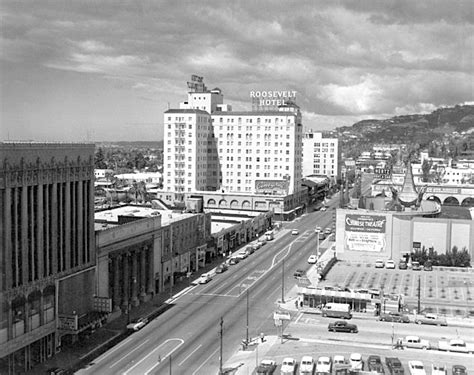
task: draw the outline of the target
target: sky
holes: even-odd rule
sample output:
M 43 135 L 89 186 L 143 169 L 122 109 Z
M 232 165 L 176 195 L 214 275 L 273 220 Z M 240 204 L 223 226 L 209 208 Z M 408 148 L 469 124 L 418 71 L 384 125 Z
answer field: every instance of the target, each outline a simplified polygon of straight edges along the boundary
M 208 89 L 218 87 L 223 91 L 225 103 L 231 104 L 234 110 L 251 110 L 250 90 L 296 90 L 296 102 L 301 108 L 305 130 L 329 130 L 369 118 L 382 118 L 413 113 L 428 113 L 439 107 L 473 102 L 474 1 L 468 0 L 363 0 L 341 1 L 332 0 L 270 1 L 265 0 L 241 1 L 206 0 L 194 1 L 97 0 L 93 1 L 1 0 L 0 5 L 0 140 L 67 141 L 116 141 L 161 140 L 163 136 L 163 112 L 187 99 L 187 82 L 193 73 L 202 76 Z

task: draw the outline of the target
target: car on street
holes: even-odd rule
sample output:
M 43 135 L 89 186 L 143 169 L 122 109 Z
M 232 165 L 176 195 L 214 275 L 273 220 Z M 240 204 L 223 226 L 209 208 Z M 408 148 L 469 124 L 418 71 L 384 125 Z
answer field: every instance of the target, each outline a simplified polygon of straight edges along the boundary
M 400 360 L 396 357 L 386 357 L 385 359 L 385 363 L 391 375 L 404 375 L 404 368 Z
M 255 248 L 252 246 L 247 246 L 245 250 L 245 252 L 248 254 L 246 255 L 250 255 L 254 253 L 255 252 Z
M 148 322 L 148 318 L 144 317 L 143 317 L 136 319 L 132 320 L 129 324 L 127 324 L 126 328 L 129 330 L 137 331 L 144 327 Z
M 193 283 L 198 284 L 205 284 L 212 280 L 212 276 L 208 273 L 204 273 Z
M 383 260 L 378 259 L 378 260 L 375 261 L 375 268 L 384 268 L 385 264 Z
M 248 256 L 248 252 L 247 254 L 246 250 L 241 250 L 239 251 L 235 254 L 233 256 L 240 259 L 241 260 L 246 259 Z
M 313 254 L 311 255 L 310 255 L 307 261 L 309 264 L 313 264 L 317 263 L 317 256 Z
M 318 239 L 320 240 L 324 240 L 326 237 L 325 233 L 321 231 L 321 232 L 318 233 Z
M 297 269 L 297 271 L 296 269 L 293 275 L 296 278 L 300 278 L 304 276 L 305 275 L 305 271 L 301 269 Z
M 322 232 L 322 227 L 318 226 L 315 227 L 315 232 Z
M 261 244 L 262 246 L 266 245 L 267 241 L 264 237 L 260 237 L 262 238 L 259 238 L 257 242 Z
M 445 318 L 443 317 L 438 316 L 435 314 L 428 313 L 424 315 L 417 315 L 415 319 L 415 323 L 420 324 L 432 325 L 443 326 L 447 326 L 447 322 Z
M 319 374 L 331 374 L 332 368 L 332 361 L 330 357 L 326 356 L 323 356 L 318 358 L 316 365 L 316 373 Z
M 292 235 L 298 235 L 299 234 L 299 230 L 297 229 L 293 229 L 291 232 Z
M 221 264 L 217 266 L 215 272 L 218 273 L 222 273 L 226 271 L 227 269 L 228 271 L 228 264 L 224 263 L 221 263 Z
M 461 365 L 453 365 L 452 368 L 452 375 L 467 375 L 467 370 L 465 366 Z
M 314 361 L 312 357 L 310 356 L 303 356 L 300 363 L 299 370 L 299 374 L 302 375 L 308 375 L 308 374 L 312 375 L 314 371 Z
M 373 372 L 379 374 L 384 374 L 384 370 L 382 362 L 380 356 L 376 355 L 369 355 L 366 362 L 368 371 Z
M 402 270 L 406 270 L 408 268 L 407 263 L 406 261 L 402 260 L 400 260 L 398 266 L 399 269 Z
M 431 345 L 429 341 L 425 339 L 421 339 L 419 336 L 409 335 L 402 339 L 402 346 L 408 348 L 424 349 L 425 350 L 431 349 Z
M 337 332 L 344 332 L 357 333 L 358 329 L 357 325 L 349 323 L 346 321 L 340 320 L 339 320 L 329 323 L 328 327 L 328 331 Z
M 424 366 L 422 362 L 417 360 L 412 360 L 414 361 L 409 361 L 408 364 L 409 371 L 411 375 L 426 375 L 426 372 Z
M 352 353 L 350 356 L 349 361 L 350 367 L 351 365 L 351 370 L 355 370 L 362 371 L 364 368 L 364 363 L 362 357 L 363 356 L 359 353 Z
M 320 212 L 321 211 L 325 212 L 327 209 L 328 208 L 324 206 L 320 208 Z
M 396 268 L 395 261 L 391 259 L 390 259 L 386 261 L 385 265 L 386 269 L 394 269 Z
M 408 315 L 406 315 L 399 313 L 394 312 L 390 312 L 388 313 L 381 313 L 379 317 L 380 322 L 381 321 L 394 322 L 405 323 L 409 323 L 410 321 Z
M 418 271 L 422 269 L 421 265 L 418 261 L 414 261 L 411 266 L 412 270 Z
M 281 369 L 281 374 L 287 375 L 292 374 L 292 375 L 295 374 L 296 368 L 296 362 L 293 358 L 289 357 L 283 359 Z
M 325 228 L 324 232 L 326 235 L 330 235 L 332 232 L 331 228 Z
M 431 375 L 448 375 L 447 371 L 447 367 L 443 365 L 433 364 L 432 363 Z
M 451 352 L 468 353 L 474 353 L 474 344 L 466 343 L 464 340 L 460 339 L 453 339 L 448 341 L 446 340 L 440 340 L 438 343 L 438 350 Z
M 230 259 L 229 257 L 229 265 L 234 265 L 239 263 L 240 259 L 234 256 L 233 255 Z
M 270 359 L 265 359 L 260 362 L 260 363 L 256 370 L 256 374 L 263 375 L 270 375 L 274 374 L 275 370 L 276 370 L 277 366 L 275 361 Z

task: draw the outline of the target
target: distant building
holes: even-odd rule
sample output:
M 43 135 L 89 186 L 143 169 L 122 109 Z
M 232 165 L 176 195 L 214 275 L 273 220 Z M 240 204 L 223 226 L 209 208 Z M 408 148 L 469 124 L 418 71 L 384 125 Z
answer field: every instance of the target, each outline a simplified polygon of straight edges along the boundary
M 303 137 L 303 151 L 302 172 L 303 176 L 316 175 L 325 175 L 329 177 L 339 177 L 339 165 L 340 157 L 339 142 L 337 138 L 327 138 L 320 132 L 306 132 Z
M 0 373 L 22 373 L 53 356 L 60 345 L 66 326 L 78 327 L 79 319 L 84 329 L 93 324 L 100 315 L 94 314 L 93 302 L 95 265 L 95 249 L 93 216 L 94 204 L 94 144 L 19 143 L 0 143 L 1 162 L 0 171 L 0 212 L 1 218 L 0 268 L 2 272 L 0 279 L 0 358 Z

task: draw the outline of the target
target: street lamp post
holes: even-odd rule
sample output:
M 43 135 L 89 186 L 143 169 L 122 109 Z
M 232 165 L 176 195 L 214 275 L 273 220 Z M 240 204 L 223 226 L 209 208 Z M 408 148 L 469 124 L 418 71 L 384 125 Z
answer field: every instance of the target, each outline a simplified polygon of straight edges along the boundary
M 247 288 L 246 291 L 246 342 L 248 346 L 249 340 L 249 292 Z
M 284 296 L 284 269 L 285 259 L 283 259 L 282 262 L 282 287 L 281 294 L 282 292 L 282 297 L 281 299 L 282 303 L 285 303 Z

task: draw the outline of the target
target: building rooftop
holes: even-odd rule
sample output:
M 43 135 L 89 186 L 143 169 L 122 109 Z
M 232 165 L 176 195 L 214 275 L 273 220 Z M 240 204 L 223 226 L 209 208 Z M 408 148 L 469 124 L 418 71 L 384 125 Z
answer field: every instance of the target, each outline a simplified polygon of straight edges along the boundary
M 189 109 L 169 109 L 163 113 L 170 113 L 192 113 L 205 114 L 209 114 L 208 112 L 203 110 L 197 109 L 193 109 L 187 108 Z
M 297 112 L 286 111 L 270 110 L 267 111 L 263 110 L 258 110 L 256 111 L 217 111 L 213 112 L 214 117 L 215 116 L 254 116 L 258 115 L 263 116 L 296 116 Z

